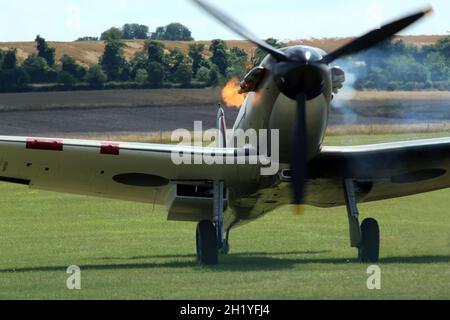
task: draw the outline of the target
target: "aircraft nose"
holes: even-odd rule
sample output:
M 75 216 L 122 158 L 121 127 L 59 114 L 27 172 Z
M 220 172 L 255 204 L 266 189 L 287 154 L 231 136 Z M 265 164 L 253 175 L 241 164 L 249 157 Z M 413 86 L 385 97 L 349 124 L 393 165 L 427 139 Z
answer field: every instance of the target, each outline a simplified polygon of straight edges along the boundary
M 295 100 L 299 94 L 304 94 L 308 100 L 312 100 L 324 92 L 325 82 L 322 67 L 320 64 L 301 64 L 289 62 L 280 62 L 275 66 L 274 75 L 275 81 L 281 92 L 288 97 Z

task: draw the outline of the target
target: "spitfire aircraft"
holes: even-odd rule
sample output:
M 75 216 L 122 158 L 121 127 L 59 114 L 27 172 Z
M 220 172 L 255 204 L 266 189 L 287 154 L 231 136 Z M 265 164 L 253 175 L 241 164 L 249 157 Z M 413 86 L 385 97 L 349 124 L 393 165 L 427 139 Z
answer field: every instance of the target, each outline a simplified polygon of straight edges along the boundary
M 370 262 L 379 260 L 380 237 L 379 226 L 376 220 L 369 218 L 360 223 L 358 203 L 401 197 L 450 187 L 450 138 L 343 147 L 331 147 L 323 144 L 332 99 L 345 80 L 345 74 L 339 67 L 331 66 L 337 59 L 366 50 L 386 40 L 428 14 L 432 9 L 427 9 L 390 23 L 365 35 L 334 51 L 328 53 L 320 49 L 306 46 L 294 46 L 278 49 L 260 40 L 239 23 L 204 0 L 192 0 L 199 6 L 230 29 L 268 53 L 260 65 L 250 71 L 243 81 L 241 91 L 248 94 L 232 129 L 279 130 L 279 170 L 273 175 L 261 175 L 261 164 L 241 163 L 175 164 L 172 158 L 173 153 L 193 157 L 213 154 L 235 159 L 248 156 L 250 149 L 258 150 L 259 146 L 239 145 L 228 147 L 226 139 L 224 114 L 220 111 L 217 120 L 222 142 L 216 147 L 166 145 L 2 136 L 0 140 L 0 181 L 27 185 L 37 189 L 166 205 L 169 221 L 191 221 L 196 223 L 197 256 L 200 263 L 209 265 L 218 263 L 220 254 L 228 254 L 230 230 L 259 218 L 282 206 L 292 205 L 299 211 L 302 205 L 325 207 L 347 206 L 351 246 L 358 249 L 360 261 Z

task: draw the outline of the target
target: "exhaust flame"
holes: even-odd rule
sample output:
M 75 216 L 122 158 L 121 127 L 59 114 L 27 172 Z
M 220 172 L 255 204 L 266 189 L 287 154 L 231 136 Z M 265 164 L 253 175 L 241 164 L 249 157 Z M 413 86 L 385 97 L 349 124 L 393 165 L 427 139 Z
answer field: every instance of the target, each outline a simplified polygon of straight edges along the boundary
M 235 78 L 233 78 L 226 84 L 222 91 L 222 97 L 227 107 L 233 107 L 240 108 L 242 105 L 245 99 L 246 95 L 244 94 L 239 94 L 240 87 L 240 83 L 239 79 Z

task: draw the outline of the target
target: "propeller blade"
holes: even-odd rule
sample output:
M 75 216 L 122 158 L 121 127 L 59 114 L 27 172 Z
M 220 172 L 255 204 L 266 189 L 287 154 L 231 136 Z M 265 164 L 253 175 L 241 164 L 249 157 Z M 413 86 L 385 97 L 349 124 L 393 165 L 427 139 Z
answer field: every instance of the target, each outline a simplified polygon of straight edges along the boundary
M 191 0 L 209 14 L 233 31 L 244 38 L 258 46 L 261 49 L 267 52 L 273 56 L 276 60 L 281 61 L 285 61 L 289 60 L 286 54 L 280 50 L 268 44 L 260 39 L 250 31 L 238 22 L 225 13 L 221 11 L 212 5 L 208 2 L 203 0 Z
M 306 94 L 299 94 L 297 97 L 297 112 L 294 132 L 292 154 L 292 159 L 291 168 L 293 191 L 294 205 L 302 205 L 304 200 L 305 188 L 305 182 L 307 175 L 307 150 L 308 146 L 307 137 L 306 108 Z
M 322 62 L 328 64 L 342 57 L 360 52 L 375 46 L 380 43 L 390 38 L 399 32 L 432 12 L 432 8 L 428 8 L 420 12 L 395 21 L 384 26 L 379 29 L 374 30 L 338 49 L 325 56 Z

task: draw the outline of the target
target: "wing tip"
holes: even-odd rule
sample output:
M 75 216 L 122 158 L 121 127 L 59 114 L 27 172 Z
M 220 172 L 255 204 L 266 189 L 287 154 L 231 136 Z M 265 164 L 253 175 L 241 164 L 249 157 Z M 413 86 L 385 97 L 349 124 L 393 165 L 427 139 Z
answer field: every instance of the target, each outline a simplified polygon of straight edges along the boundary
M 430 15 L 434 13 L 434 10 L 432 6 L 430 6 L 426 7 L 424 10 L 423 8 L 423 12 L 424 16 L 426 16 Z

